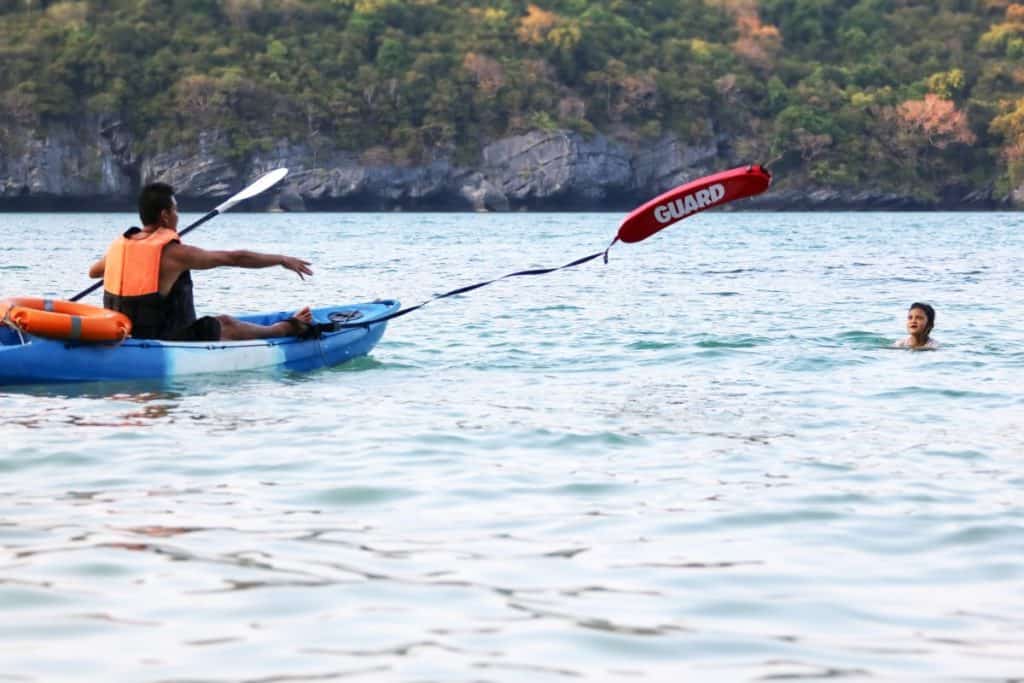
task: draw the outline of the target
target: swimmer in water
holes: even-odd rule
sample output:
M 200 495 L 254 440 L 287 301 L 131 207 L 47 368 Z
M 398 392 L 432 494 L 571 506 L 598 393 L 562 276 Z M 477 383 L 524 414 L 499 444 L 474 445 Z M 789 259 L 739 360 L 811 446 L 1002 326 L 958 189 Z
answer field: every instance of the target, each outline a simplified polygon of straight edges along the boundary
M 915 301 L 909 308 L 907 315 L 906 329 L 909 335 L 908 337 L 895 343 L 893 346 L 897 348 L 920 349 L 937 349 L 937 343 L 930 337 L 935 321 L 935 311 L 931 305 Z

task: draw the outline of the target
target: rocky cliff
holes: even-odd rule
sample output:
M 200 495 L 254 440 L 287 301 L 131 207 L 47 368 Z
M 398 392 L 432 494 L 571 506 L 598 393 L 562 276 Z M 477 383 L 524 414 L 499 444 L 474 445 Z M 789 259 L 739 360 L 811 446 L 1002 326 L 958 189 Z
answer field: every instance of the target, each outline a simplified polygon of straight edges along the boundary
M 687 142 L 671 137 L 629 147 L 602 136 L 585 137 L 569 131 L 539 131 L 499 140 L 485 146 L 475 167 L 458 166 L 443 157 L 417 167 L 366 163 L 351 153 L 335 150 L 313 149 L 300 143 L 281 141 L 268 151 L 254 154 L 244 162 L 232 161 L 223 152 L 228 146 L 216 130 L 203 133 L 191 148 L 170 149 L 143 155 L 123 124 L 93 118 L 74 127 L 56 126 L 40 131 L 0 128 L 0 210 L 131 210 L 139 184 L 157 179 L 174 185 L 184 209 L 205 210 L 216 200 L 226 198 L 263 173 L 283 165 L 292 171 L 280 186 L 249 204 L 248 208 L 293 211 L 322 210 L 465 210 L 488 211 L 531 210 L 626 210 L 672 187 L 702 175 L 756 160 L 734 158 L 726 140 Z M 767 194 L 744 202 L 741 208 L 786 209 L 982 209 L 1008 207 L 1024 198 L 1024 187 L 1007 197 L 999 196 L 990 188 L 940 187 L 937 200 L 926 201 L 870 188 L 854 192 L 822 187 L 796 188 L 778 182 Z
M 138 161 L 134 154 L 132 140 L 120 124 L 91 119 L 76 127 L 56 125 L 42 131 L 0 126 L 0 209 L 102 209 L 123 208 L 132 201 L 139 185 Z

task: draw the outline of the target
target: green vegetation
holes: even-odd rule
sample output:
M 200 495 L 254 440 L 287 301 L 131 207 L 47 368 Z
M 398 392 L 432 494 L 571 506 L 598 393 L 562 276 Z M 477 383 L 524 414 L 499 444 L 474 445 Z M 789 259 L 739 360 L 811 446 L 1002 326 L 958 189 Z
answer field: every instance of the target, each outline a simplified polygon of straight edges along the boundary
M 223 130 L 232 154 L 240 156 L 284 138 L 318 148 L 341 147 L 383 161 L 412 164 L 442 153 L 462 161 L 477 159 L 481 144 L 530 129 L 569 128 L 588 134 L 599 132 L 628 142 L 674 134 L 695 142 L 723 135 L 741 158 L 773 162 L 780 176 L 842 187 L 879 186 L 928 194 L 944 179 L 1020 186 L 1024 175 L 1024 5 L 991 0 L 441 0 L 0 0 L 0 146 L 13 125 L 34 128 L 92 113 L 124 121 L 149 150 L 193 144 L 200 129 Z

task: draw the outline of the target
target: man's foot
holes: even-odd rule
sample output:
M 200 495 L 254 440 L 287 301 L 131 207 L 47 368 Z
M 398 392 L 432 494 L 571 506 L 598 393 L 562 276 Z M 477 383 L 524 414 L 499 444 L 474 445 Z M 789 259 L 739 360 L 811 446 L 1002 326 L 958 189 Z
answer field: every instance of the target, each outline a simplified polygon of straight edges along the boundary
M 291 336 L 302 337 L 312 329 L 313 317 L 309 306 L 302 308 L 293 315 L 282 322 L 288 323 L 291 329 L 286 336 Z

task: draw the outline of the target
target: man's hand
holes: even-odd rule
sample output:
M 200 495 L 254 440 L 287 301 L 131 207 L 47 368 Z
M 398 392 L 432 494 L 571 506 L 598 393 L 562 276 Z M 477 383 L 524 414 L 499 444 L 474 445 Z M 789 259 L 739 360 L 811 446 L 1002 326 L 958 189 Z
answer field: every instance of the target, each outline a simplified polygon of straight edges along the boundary
M 298 274 L 300 278 L 304 280 L 306 275 L 312 276 L 313 272 L 309 267 L 310 262 L 298 258 L 286 256 L 281 256 L 281 266 Z

